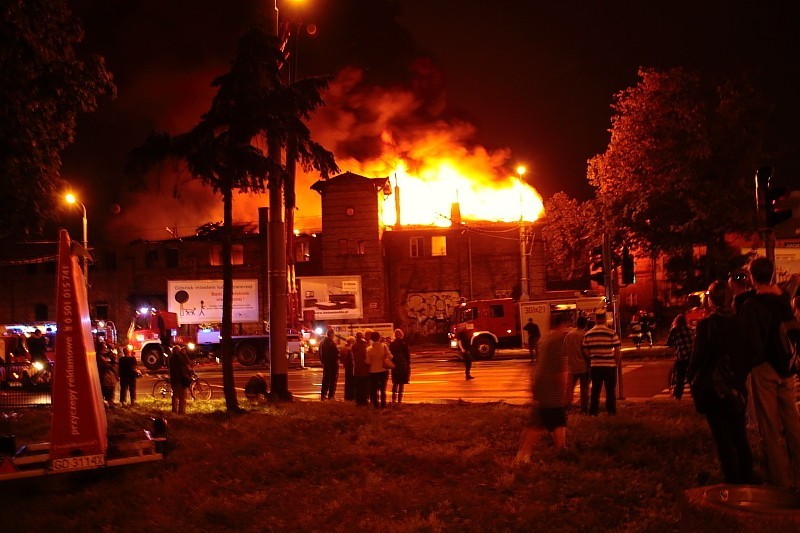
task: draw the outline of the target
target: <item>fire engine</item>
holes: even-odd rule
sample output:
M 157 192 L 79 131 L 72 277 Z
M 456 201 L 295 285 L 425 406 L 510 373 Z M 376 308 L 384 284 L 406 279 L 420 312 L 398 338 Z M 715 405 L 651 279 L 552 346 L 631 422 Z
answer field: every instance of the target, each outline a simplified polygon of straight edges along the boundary
M 449 331 L 450 344 L 452 349 L 458 349 L 458 341 L 466 337 L 469 342 L 471 355 L 476 359 L 489 359 L 493 357 L 498 347 L 523 347 L 523 326 L 530 317 L 539 327 L 543 337 L 549 332 L 553 316 L 562 313 L 570 313 L 573 324 L 579 315 L 590 316 L 598 310 L 607 308 L 605 298 L 601 296 L 584 296 L 580 294 L 554 293 L 543 298 L 524 301 L 516 301 L 510 298 L 465 301 L 454 309 Z
M 194 351 L 195 344 L 177 335 L 178 325 L 177 313 L 145 307 L 137 310 L 128 329 L 127 342 L 135 351 L 140 353 L 141 361 L 148 370 L 156 370 L 166 363 L 165 345 L 177 345 L 187 347 L 190 351 Z

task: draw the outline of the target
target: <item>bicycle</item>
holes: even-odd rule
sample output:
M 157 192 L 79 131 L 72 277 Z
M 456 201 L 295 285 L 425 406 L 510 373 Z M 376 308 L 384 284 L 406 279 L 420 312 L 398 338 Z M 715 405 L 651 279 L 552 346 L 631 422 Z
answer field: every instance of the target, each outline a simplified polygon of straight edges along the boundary
M 213 392 L 209 382 L 199 377 L 193 373 L 192 380 L 189 390 L 192 400 L 211 400 Z M 171 400 L 172 396 L 172 389 L 170 381 L 165 375 L 160 375 L 158 380 L 153 384 L 152 394 L 155 399 L 160 400 Z

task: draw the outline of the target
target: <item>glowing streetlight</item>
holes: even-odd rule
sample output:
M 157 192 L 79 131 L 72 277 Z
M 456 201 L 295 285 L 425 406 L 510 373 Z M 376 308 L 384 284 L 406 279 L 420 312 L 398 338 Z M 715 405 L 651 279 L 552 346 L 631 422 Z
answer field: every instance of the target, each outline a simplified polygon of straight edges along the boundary
M 519 165 L 516 169 L 520 182 L 520 224 L 519 228 L 520 244 L 521 272 L 521 286 L 520 301 L 527 301 L 529 298 L 528 281 L 527 270 L 528 272 L 526 249 L 526 230 L 523 213 L 523 200 L 522 187 L 524 187 L 523 177 L 526 171 L 525 166 Z
M 85 205 L 77 199 L 77 197 L 72 193 L 65 194 L 65 200 L 68 204 L 81 206 L 82 212 L 83 240 L 82 244 L 84 248 L 84 255 L 82 259 L 83 272 L 87 288 L 88 290 L 88 262 L 87 258 L 88 250 L 88 226 L 87 213 Z

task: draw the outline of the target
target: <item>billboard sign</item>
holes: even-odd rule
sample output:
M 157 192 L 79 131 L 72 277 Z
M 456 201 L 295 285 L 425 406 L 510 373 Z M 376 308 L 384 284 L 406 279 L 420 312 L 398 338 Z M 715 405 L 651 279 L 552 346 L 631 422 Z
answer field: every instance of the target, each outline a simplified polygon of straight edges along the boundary
M 222 292 L 223 284 L 222 280 L 180 280 L 167 282 L 168 306 L 168 311 L 176 313 L 180 324 L 206 324 L 222 322 Z M 233 280 L 233 299 L 232 314 L 234 323 L 246 323 L 259 322 L 258 291 L 258 279 L 253 279 Z
M 57 321 L 58 333 L 56 340 L 52 395 L 52 419 L 50 441 L 50 470 L 55 471 L 81 470 L 105 465 L 105 454 L 107 447 L 107 419 L 100 387 L 100 381 L 89 315 L 86 282 L 76 256 L 71 253 L 71 241 L 67 232 L 63 228 L 60 232 L 57 272 Z
M 298 278 L 299 282 L 302 309 L 304 313 L 313 311 L 314 320 L 348 319 L 363 318 L 363 309 L 361 283 L 361 276 L 317 276 Z

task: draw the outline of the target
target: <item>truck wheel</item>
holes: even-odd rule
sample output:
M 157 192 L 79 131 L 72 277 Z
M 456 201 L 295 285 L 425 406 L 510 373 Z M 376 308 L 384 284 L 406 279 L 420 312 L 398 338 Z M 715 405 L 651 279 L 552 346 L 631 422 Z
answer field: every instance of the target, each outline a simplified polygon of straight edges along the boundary
M 496 349 L 496 343 L 491 337 L 485 336 L 480 336 L 473 340 L 470 349 L 471 354 L 474 359 L 479 360 L 490 359 L 494 356 Z
M 236 349 L 236 356 L 239 363 L 244 366 L 250 366 L 256 363 L 259 358 L 259 352 L 257 348 L 254 344 L 247 342 L 238 345 Z
M 163 358 L 163 353 L 159 348 L 153 345 L 148 345 L 142 350 L 141 357 L 142 362 L 148 370 L 158 370 L 162 366 Z

